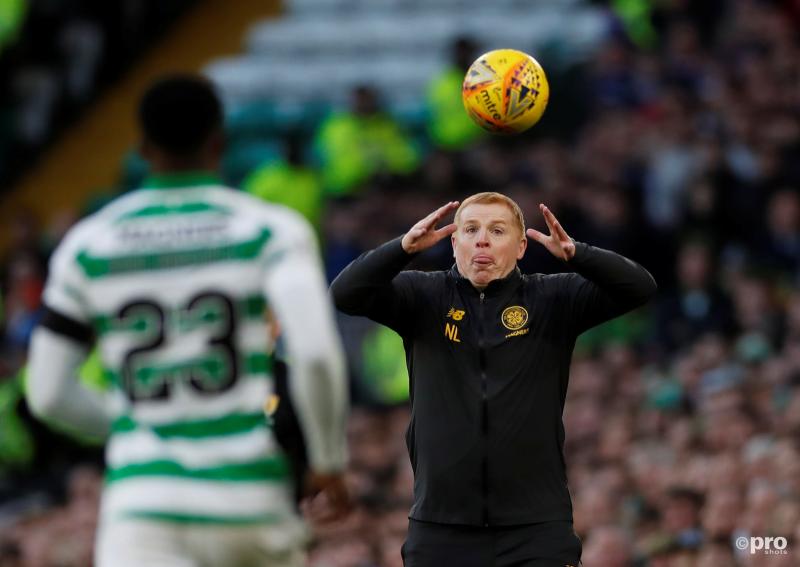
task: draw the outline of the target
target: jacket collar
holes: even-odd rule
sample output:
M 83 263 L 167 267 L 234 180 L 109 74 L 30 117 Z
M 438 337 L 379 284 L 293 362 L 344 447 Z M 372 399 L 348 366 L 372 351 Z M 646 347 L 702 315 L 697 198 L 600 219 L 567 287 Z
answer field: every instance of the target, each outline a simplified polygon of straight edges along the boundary
M 484 295 L 490 297 L 500 295 L 509 290 L 513 289 L 518 285 L 522 278 L 521 272 L 518 266 L 514 266 L 516 267 L 504 278 L 493 280 L 489 283 L 483 291 Z M 470 281 L 459 272 L 456 264 L 453 264 L 449 272 L 450 276 L 453 277 L 458 285 L 464 288 L 469 289 L 479 295 L 480 291 L 474 287 Z

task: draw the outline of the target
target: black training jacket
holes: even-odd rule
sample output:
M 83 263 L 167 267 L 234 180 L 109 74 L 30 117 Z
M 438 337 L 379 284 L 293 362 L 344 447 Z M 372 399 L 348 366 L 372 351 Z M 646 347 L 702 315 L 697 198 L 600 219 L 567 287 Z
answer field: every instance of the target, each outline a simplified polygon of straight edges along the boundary
M 480 526 L 496 526 L 572 520 L 572 506 L 568 490 L 563 451 L 565 435 L 562 417 L 575 338 L 582 332 L 645 303 L 656 293 L 655 281 L 643 267 L 615 253 L 576 242 L 576 254 L 567 264 L 575 273 L 522 275 L 517 268 L 505 279 L 492 281 L 481 293 L 455 269 L 436 272 L 402 271 L 413 256 L 404 252 L 399 237 L 355 259 L 330 286 L 336 306 L 346 314 L 366 316 L 395 330 L 403 338 L 410 380 L 412 415 L 405 439 L 414 471 L 414 503 L 409 517 L 422 521 Z

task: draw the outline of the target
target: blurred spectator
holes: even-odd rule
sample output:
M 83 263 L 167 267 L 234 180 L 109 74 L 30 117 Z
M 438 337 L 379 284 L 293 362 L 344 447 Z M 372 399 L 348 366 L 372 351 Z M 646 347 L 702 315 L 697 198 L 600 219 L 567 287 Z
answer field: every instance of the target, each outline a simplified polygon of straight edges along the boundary
M 9 263 L 7 277 L 7 289 L 4 296 L 5 338 L 6 344 L 22 354 L 26 349 L 33 329 L 38 322 L 40 316 L 41 294 L 44 283 L 44 276 L 36 256 L 19 254 Z
M 737 525 L 737 520 L 742 514 L 742 500 L 739 490 L 733 487 L 712 487 L 703 510 L 702 525 L 705 537 L 711 542 L 729 542 Z
M 732 283 L 732 289 L 735 319 L 740 332 L 757 334 L 763 337 L 771 344 L 776 344 L 780 333 L 780 314 L 775 295 L 776 291 L 770 284 L 767 274 L 751 271 Z
M 703 535 L 700 529 L 700 522 L 699 513 L 703 504 L 702 496 L 693 490 L 688 488 L 676 487 L 669 491 L 663 513 L 663 526 L 666 533 L 670 534 L 680 547 L 692 549 L 699 547 L 703 540 Z
M 646 0 L 614 0 L 611 4 L 623 23 L 628 37 L 639 47 L 645 49 L 653 47 L 657 38 L 655 30 L 652 24 L 652 16 L 651 11 L 654 7 Z
M 365 249 L 361 241 L 362 237 L 360 231 L 366 218 L 364 214 L 364 203 L 346 199 L 337 199 L 329 202 L 326 211 L 323 228 L 324 257 L 326 265 L 326 275 L 330 281 Z
M 797 270 L 800 263 L 800 195 L 793 189 L 782 189 L 772 195 L 769 200 L 764 221 L 763 235 L 761 241 L 760 256 L 764 264 L 792 276 L 796 280 L 800 275 Z
M 427 102 L 429 109 L 428 134 L 435 145 L 448 150 L 459 150 L 472 143 L 485 134 L 464 111 L 462 99 L 462 87 L 466 71 L 478 55 L 476 43 L 470 38 L 465 36 L 455 40 L 451 47 L 451 65 L 430 82 L 427 92 Z
M 4 481 L 10 478 L 14 473 L 28 469 L 33 462 L 35 441 L 31 432 L 22 416 L 16 411 L 23 398 L 23 385 L 21 380 L 12 377 L 0 379 L 0 501 L 4 500 L 5 492 L 9 489 L 3 488 Z
M 42 145 L 51 133 L 55 116 L 59 93 L 58 77 L 54 71 L 45 67 L 33 66 L 19 71 L 12 83 L 11 88 L 18 103 L 16 129 L 21 144 L 27 148 L 34 149 Z
M 634 107 L 639 101 L 639 96 L 636 90 L 636 80 L 633 67 L 630 60 L 632 55 L 627 45 L 621 40 L 611 40 L 601 47 L 594 61 L 594 65 L 589 74 L 590 89 L 594 94 L 594 103 L 600 107 L 618 107 L 627 108 Z
M 701 336 L 707 333 L 726 333 L 732 332 L 731 303 L 716 283 L 712 252 L 707 244 L 701 241 L 688 241 L 679 248 L 676 269 L 677 283 L 675 289 L 662 291 L 658 303 L 658 321 L 656 326 L 659 343 L 667 352 L 675 352 L 693 343 Z
M 662 101 L 661 117 L 658 122 L 658 135 L 653 137 L 650 143 L 644 182 L 644 211 L 647 216 L 648 223 L 657 229 L 670 231 L 675 228 L 679 220 L 680 204 L 684 197 L 684 192 L 690 180 L 698 174 L 702 165 L 701 158 L 692 147 L 695 142 L 691 124 L 686 118 L 691 112 L 688 102 L 681 91 L 673 89 L 665 92 Z
M 27 11 L 28 0 L 0 0 L 0 52 L 8 44 L 15 41 Z
M 3 355 L 0 359 L 0 376 L 13 374 L 23 365 L 30 334 L 40 315 L 40 296 L 43 286 L 45 271 L 45 253 L 42 248 L 38 225 L 32 215 L 26 211 L 21 211 L 12 218 L 9 229 L 10 242 L 8 252 L 0 265 L 0 301 L 2 301 L 2 320 L 0 324 L 0 351 Z
M 583 561 L 587 566 L 620 567 L 631 567 L 633 563 L 633 551 L 631 542 L 627 533 L 619 528 L 608 526 L 594 528 L 590 531 L 584 546 Z
M 372 399 L 383 405 L 392 406 L 408 401 L 409 395 L 409 380 L 402 340 L 395 332 L 381 325 L 374 325 L 363 339 L 362 356 L 362 381 L 369 389 Z
M 303 139 L 296 135 L 288 135 L 284 141 L 284 159 L 266 164 L 252 171 L 243 182 L 242 189 L 266 201 L 286 206 L 302 214 L 319 233 L 323 203 L 322 185 L 317 173 L 306 164 L 304 158 L 305 145 Z
M 71 104 L 85 103 L 91 95 L 95 87 L 97 74 L 104 44 L 103 31 L 97 23 L 87 18 L 76 17 L 67 21 L 60 33 L 58 39 L 60 49 L 67 63 L 64 81 L 64 89 Z
M 377 91 L 369 86 L 359 86 L 352 92 L 351 111 L 335 112 L 321 124 L 317 136 L 316 143 L 321 162 L 323 181 L 327 192 L 333 195 L 344 195 L 357 193 L 369 179 L 375 176 L 411 174 L 419 164 L 418 151 L 396 122 L 382 109 Z
M 637 240 L 634 235 L 639 232 L 639 228 L 631 213 L 629 203 L 622 191 L 615 186 L 602 186 L 588 183 L 579 190 L 578 197 L 583 221 L 577 228 L 575 238 L 580 241 L 591 242 L 595 245 L 604 248 L 617 251 L 622 254 L 634 257 L 641 256 Z

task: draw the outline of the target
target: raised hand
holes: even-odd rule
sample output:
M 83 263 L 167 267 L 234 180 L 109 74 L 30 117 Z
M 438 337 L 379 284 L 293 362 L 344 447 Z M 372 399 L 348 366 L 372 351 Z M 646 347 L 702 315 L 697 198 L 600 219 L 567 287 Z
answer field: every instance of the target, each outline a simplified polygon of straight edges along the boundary
M 415 224 L 403 237 L 401 243 L 404 250 L 408 253 L 414 253 L 423 251 L 431 247 L 444 238 L 452 234 L 456 231 L 456 225 L 451 223 L 437 230 L 436 226 L 441 220 L 458 207 L 459 201 L 453 201 L 444 205 Z
M 544 204 L 540 204 L 539 207 L 544 217 L 550 233 L 548 236 L 543 233 L 529 227 L 526 231 L 526 235 L 533 240 L 541 244 L 556 257 L 567 262 L 575 255 L 575 245 L 551 211 Z

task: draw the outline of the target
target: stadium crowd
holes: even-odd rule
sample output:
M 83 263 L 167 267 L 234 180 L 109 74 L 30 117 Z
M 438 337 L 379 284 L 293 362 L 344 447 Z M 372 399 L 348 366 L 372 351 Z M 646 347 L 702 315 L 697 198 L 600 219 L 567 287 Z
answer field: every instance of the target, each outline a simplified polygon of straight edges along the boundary
M 34 161 L 59 133 L 64 131 L 93 102 L 106 86 L 119 78 L 154 40 L 160 37 L 172 22 L 194 3 L 190 0 L 165 3 L 151 0 L 107 3 L 88 0 L 72 0 L 64 2 L 44 2 L 32 0 L 1 0 L 0 5 L 0 84 L 5 85 L 0 94 L 0 184 L 10 184 Z
M 574 111 L 587 117 L 575 131 L 551 136 L 546 120 L 529 135 L 512 138 L 487 137 L 430 149 L 413 172 L 393 173 L 374 163 L 365 181 L 325 198 L 319 231 L 330 278 L 356 255 L 401 232 L 441 203 L 482 190 L 502 191 L 520 203 L 530 224 L 538 226 L 537 203 L 547 203 L 575 239 L 620 252 L 647 266 L 660 285 L 655 304 L 581 336 L 574 358 L 565 413 L 566 456 L 577 531 L 584 543 L 583 563 L 589 567 L 663 567 L 788 566 L 800 564 L 800 95 L 800 9 L 795 2 L 744 0 L 696 3 L 676 0 L 659 2 L 647 21 L 653 36 L 630 33 L 631 22 L 609 10 L 611 34 L 594 59 L 574 72 L 573 84 L 585 106 Z M 101 478 L 98 450 L 68 441 L 31 421 L 19 394 L 27 340 L 37 318 L 47 253 L 76 215 L 65 212 L 54 225 L 42 228 L 22 214 L 13 228 L 14 244 L 2 262 L 3 325 L 0 406 L 0 567 L 81 567 L 89 565 Z M 365 357 L 364 341 L 375 340 L 376 328 L 361 320 L 339 317 L 352 371 L 354 407 L 349 426 L 351 460 L 347 475 L 357 506 L 344 522 L 317 526 L 309 563 L 315 567 L 395 567 L 402 564 L 399 549 L 405 536 L 412 478 L 402 434 L 409 418 L 395 366 Z M 453 261 L 447 242 L 414 261 L 419 269 L 443 269 Z M 563 268 L 531 246 L 522 270 L 549 272 Z M 771 552 L 750 550 L 752 538 L 779 537 Z M 403 363 L 397 344 L 386 339 L 380 351 Z

